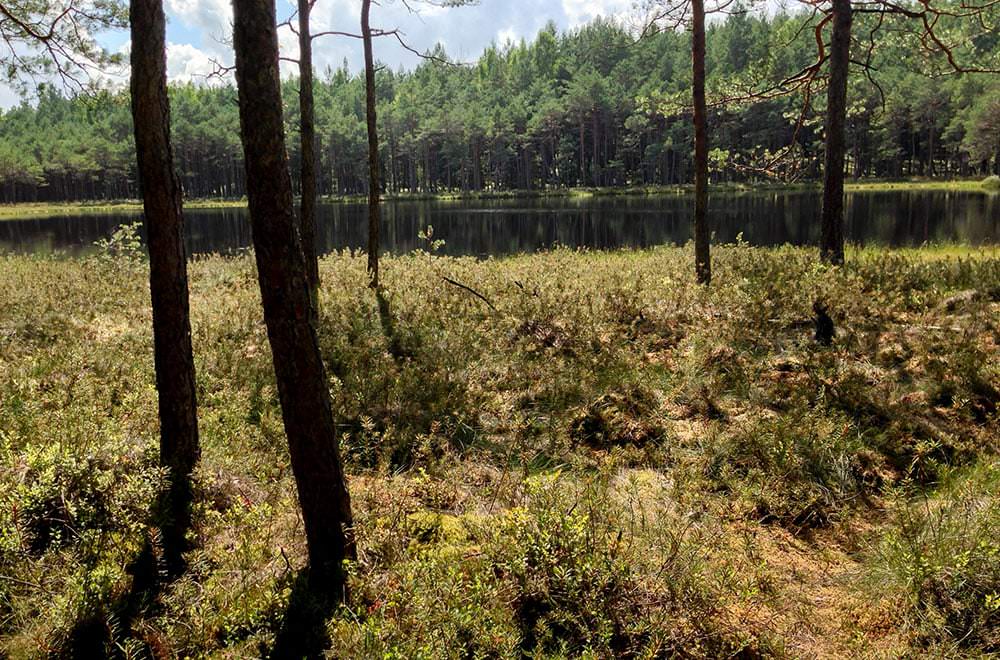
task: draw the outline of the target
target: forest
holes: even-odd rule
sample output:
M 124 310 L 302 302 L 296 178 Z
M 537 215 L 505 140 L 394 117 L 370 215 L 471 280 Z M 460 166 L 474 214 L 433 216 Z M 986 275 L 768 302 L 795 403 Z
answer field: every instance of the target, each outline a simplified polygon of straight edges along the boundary
M 658 29 L 638 40 L 622 21 L 601 20 L 562 34 L 551 24 L 532 41 L 490 46 L 474 64 L 452 63 L 440 46 L 412 72 L 380 67 L 375 74 L 383 190 L 390 193 L 521 190 L 561 187 L 644 186 L 689 183 L 693 169 L 691 113 L 683 99 L 691 84 L 689 41 L 684 33 Z M 1000 85 L 995 76 L 943 75 L 916 42 L 889 26 L 870 55 L 870 79 L 859 70 L 850 80 L 847 168 L 852 177 L 965 177 L 1000 172 Z M 817 93 L 805 107 L 802 93 L 760 94 L 815 60 L 815 44 L 803 12 L 770 16 L 737 12 L 708 26 L 706 68 L 712 131 L 710 158 L 713 182 L 816 180 L 821 173 L 823 97 Z M 38 91 L 37 98 L 0 116 L 0 201 L 115 200 L 138 196 L 128 94 L 107 92 L 69 98 L 50 86 Z M 178 169 L 187 196 L 194 198 L 239 198 L 246 194 L 234 86 L 171 85 L 172 131 Z M 319 193 L 330 197 L 366 193 L 365 80 L 345 67 L 319 74 L 315 86 Z M 297 190 L 300 158 L 297 78 L 283 81 L 290 158 Z M 1000 34 L 970 39 L 964 57 L 982 65 L 1000 59 Z M 861 35 L 875 18 L 859 14 L 857 30 Z

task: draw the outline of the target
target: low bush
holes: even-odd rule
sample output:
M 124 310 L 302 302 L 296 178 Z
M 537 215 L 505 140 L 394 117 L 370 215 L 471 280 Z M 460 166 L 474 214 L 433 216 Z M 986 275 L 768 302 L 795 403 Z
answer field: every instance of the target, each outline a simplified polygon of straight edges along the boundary
M 600 253 L 562 250 L 495 260 L 454 259 L 423 253 L 384 259 L 382 301 L 367 288 L 364 258 L 342 253 L 322 259 L 319 336 L 348 473 L 361 556 L 353 570 L 351 610 L 330 618 L 326 648 L 337 657 L 470 657 L 799 655 L 840 657 L 897 635 L 899 655 L 917 655 L 928 642 L 991 649 L 992 570 L 971 537 L 991 538 L 993 481 L 964 496 L 970 522 L 934 551 L 937 521 L 890 524 L 879 516 L 893 497 L 949 502 L 934 491 L 950 473 L 993 460 L 997 446 L 997 392 L 1000 387 L 1000 259 L 995 249 L 851 250 L 844 268 L 820 266 L 811 251 L 793 248 L 757 249 L 741 244 L 714 249 L 715 278 L 709 288 L 694 283 L 688 247 Z M 83 260 L 0 256 L 0 593 L 0 656 L 29 657 L 115 647 L 123 656 L 261 656 L 280 642 L 306 557 L 252 258 L 199 257 L 189 264 L 202 445 L 189 572 L 153 595 L 138 588 L 155 536 L 152 514 L 162 476 L 155 464 L 158 427 L 146 261 L 133 251 L 134 237 L 123 234 L 99 256 Z M 906 603 L 883 628 L 865 626 L 848 605 L 857 561 L 838 544 L 882 543 L 894 576 L 936 564 L 916 578 L 881 578 Z M 823 300 L 836 327 L 831 346 L 814 341 L 814 301 Z M 927 561 L 892 550 L 891 537 L 938 557 Z M 923 642 L 904 635 L 919 627 Z
M 875 547 L 870 578 L 872 587 L 882 593 L 899 597 L 909 610 L 909 618 L 923 642 L 990 654 L 1000 652 L 1000 467 L 995 464 L 966 474 L 955 475 L 934 495 L 917 502 L 904 502 L 898 506 L 893 525 Z

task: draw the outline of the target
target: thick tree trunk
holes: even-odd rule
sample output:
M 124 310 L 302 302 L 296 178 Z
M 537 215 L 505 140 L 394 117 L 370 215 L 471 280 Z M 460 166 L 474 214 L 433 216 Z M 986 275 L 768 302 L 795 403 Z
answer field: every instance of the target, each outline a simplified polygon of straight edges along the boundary
M 311 4 L 310 0 L 298 0 L 299 43 L 300 47 L 299 63 L 300 83 L 299 93 L 300 109 L 301 168 L 300 177 L 301 193 L 299 226 L 302 249 L 305 260 L 307 276 L 315 305 L 318 299 L 319 276 L 316 240 L 317 226 L 316 213 L 317 167 L 312 55 L 312 40 L 310 30 L 310 18 Z
M 844 164 L 846 144 L 845 136 L 847 92 L 852 15 L 851 0 L 833 0 L 833 24 L 829 60 L 829 75 L 826 126 L 826 140 L 820 252 L 822 261 L 837 265 L 844 262 Z
M 366 114 L 368 141 L 369 185 L 368 259 L 367 266 L 371 287 L 376 290 L 379 286 L 380 218 L 380 179 L 379 146 L 377 128 L 375 76 L 372 40 L 369 18 L 370 14 L 371 0 L 362 0 L 361 22 L 364 50 L 366 90 Z
M 278 391 L 306 535 L 310 565 L 309 582 L 313 589 L 339 599 L 345 598 L 344 560 L 355 556 L 350 501 L 342 467 L 325 374 L 310 310 L 311 302 L 305 263 L 299 241 L 283 131 L 279 65 L 274 0 L 234 0 L 234 42 L 241 128 L 245 160 L 249 209 L 265 321 L 271 346 Z
M 695 153 L 695 211 L 694 224 L 696 280 L 701 284 L 708 284 L 711 279 L 710 244 L 710 232 L 707 215 L 708 175 L 708 156 L 707 115 L 705 88 L 705 17 L 703 0 L 692 0 L 693 21 L 692 48 Z
M 131 61 L 131 99 L 138 167 L 144 203 L 144 219 L 148 240 L 154 344 L 154 361 L 159 402 L 160 438 L 160 461 L 169 471 L 169 485 L 163 501 L 162 542 L 168 572 L 176 576 L 184 569 L 183 553 L 187 548 L 186 536 L 190 526 L 192 497 L 191 476 L 200 455 L 197 418 L 196 386 L 191 334 L 182 207 L 182 192 L 174 165 L 169 129 L 170 117 L 166 80 L 165 17 L 161 0 L 130 0 L 130 19 L 132 40 Z

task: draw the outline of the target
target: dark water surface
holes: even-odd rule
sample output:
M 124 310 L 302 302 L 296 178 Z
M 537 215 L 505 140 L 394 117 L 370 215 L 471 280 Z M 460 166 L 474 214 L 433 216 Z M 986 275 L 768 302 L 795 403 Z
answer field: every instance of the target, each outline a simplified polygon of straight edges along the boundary
M 399 254 L 427 245 L 417 235 L 430 224 L 434 227 L 433 238 L 445 241 L 441 253 L 483 256 L 529 252 L 558 245 L 604 249 L 683 243 L 690 239 L 693 197 L 686 195 L 662 195 L 443 202 L 391 202 L 384 204 L 382 233 L 384 250 Z M 848 193 L 846 238 L 853 243 L 896 246 L 950 242 L 976 245 L 1000 243 L 1000 196 L 973 192 L 920 191 Z M 817 192 L 763 192 L 715 195 L 710 198 L 710 219 L 716 242 L 733 242 L 740 236 L 753 245 L 812 245 L 818 240 L 820 199 Z M 0 221 L 0 252 L 82 254 L 93 250 L 93 242 L 108 237 L 119 225 L 137 220 L 140 214 L 115 213 Z M 251 245 L 251 235 L 245 209 L 190 210 L 186 213 L 189 249 L 193 253 L 229 253 Z M 320 206 L 318 239 L 323 252 L 348 248 L 362 249 L 366 240 L 366 207 L 362 204 L 334 204 Z

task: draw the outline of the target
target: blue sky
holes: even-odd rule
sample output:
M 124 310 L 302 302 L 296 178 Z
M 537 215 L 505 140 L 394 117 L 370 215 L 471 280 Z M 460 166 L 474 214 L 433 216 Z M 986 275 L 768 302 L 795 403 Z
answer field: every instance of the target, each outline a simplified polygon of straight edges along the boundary
M 443 8 L 432 4 L 443 0 L 379 0 L 372 8 L 372 26 L 377 28 L 401 30 L 407 43 L 421 53 L 441 42 L 452 57 L 460 61 L 474 61 L 490 43 L 502 44 L 509 40 L 532 39 L 550 20 L 563 30 L 580 26 L 599 16 L 621 18 L 634 25 L 638 21 L 636 5 L 647 5 L 647 0 L 479 0 L 478 4 L 456 8 Z M 232 12 L 230 0 L 163 0 L 168 18 L 168 74 L 171 80 L 209 83 L 208 75 L 217 69 L 216 61 L 228 66 L 233 62 L 231 48 L 228 44 Z M 314 33 L 329 30 L 358 33 L 361 0 L 316 0 L 312 21 Z M 319 72 L 328 66 L 337 68 L 346 60 L 351 71 L 359 71 L 363 61 L 360 40 L 344 37 L 325 37 L 314 42 L 314 63 Z M 419 57 L 403 48 L 391 36 L 375 41 L 376 60 L 395 68 L 411 68 L 419 62 Z M 109 50 L 127 53 L 129 46 L 128 31 L 102 34 L 98 39 Z M 297 57 L 297 37 L 286 28 L 279 34 L 283 56 Z M 19 103 L 18 93 L 0 83 L 0 108 L 8 108 Z M 279 22 L 294 14 L 295 0 L 276 0 Z M 127 64 L 122 70 L 106 76 L 116 84 L 127 84 Z M 785 6 L 788 0 L 765 0 L 762 4 L 770 10 Z M 295 67 L 288 63 L 284 68 L 289 75 Z
M 492 41 L 501 44 L 508 40 L 531 39 L 550 19 L 561 29 L 576 27 L 597 17 L 623 15 L 632 11 L 634 0 L 480 0 L 477 5 L 447 9 L 417 0 L 409 0 L 412 11 L 400 0 L 383 0 L 372 9 L 372 26 L 387 29 L 400 28 L 408 45 L 422 52 L 441 42 L 452 57 L 462 61 L 473 61 Z M 164 0 L 168 21 L 168 75 L 172 80 L 206 82 L 206 76 L 216 68 L 215 62 L 232 63 L 231 47 L 227 44 L 232 15 L 231 0 Z M 313 32 L 335 30 L 354 33 L 359 32 L 360 0 L 317 0 L 312 16 Z M 363 61 L 360 40 L 342 37 L 324 37 L 314 43 L 314 64 L 320 72 L 327 66 L 338 67 L 346 60 L 352 71 L 359 70 Z M 376 40 L 376 59 L 394 68 L 414 66 L 420 59 L 389 37 Z M 102 34 L 99 41 L 109 50 L 127 52 L 130 40 L 127 31 Z M 297 39 L 291 31 L 285 29 L 280 35 L 282 53 L 291 57 L 297 56 Z M 0 107 L 11 107 L 19 102 L 18 94 L 0 84 Z M 292 15 L 295 4 L 287 0 L 276 0 L 279 21 Z M 108 76 L 120 84 L 125 84 L 124 70 Z
M 629 11 L 633 0 L 551 0 L 547 2 L 532 0 L 481 0 L 478 5 L 447 9 L 417 1 L 409 4 L 416 12 L 407 9 L 402 0 L 383 0 L 372 12 L 372 24 L 376 27 L 401 29 L 409 45 L 422 52 L 441 42 L 450 54 L 460 60 L 473 60 L 492 42 L 502 43 L 508 39 L 532 38 L 550 19 L 561 28 L 575 27 L 600 15 L 606 16 Z M 224 44 L 231 18 L 230 0 L 165 0 L 169 18 L 168 34 L 170 75 L 176 79 L 196 79 L 211 69 L 211 59 L 230 63 L 230 48 Z M 313 32 L 332 30 L 357 33 L 359 29 L 360 0 L 318 0 L 312 15 Z M 362 49 L 359 40 L 342 37 L 324 37 L 315 43 L 314 61 L 320 70 L 328 65 L 337 67 L 346 59 L 352 70 L 358 70 L 362 63 Z M 393 38 L 383 38 L 376 43 L 376 58 L 395 68 L 399 66 L 410 67 L 417 63 L 417 56 L 405 50 Z M 295 57 L 297 47 L 295 35 L 286 30 L 281 36 L 282 52 Z M 279 18 L 291 15 L 295 6 L 287 0 L 277 0 Z
M 409 3 L 418 13 L 410 12 L 401 0 L 384 0 L 372 10 L 372 26 L 401 29 L 410 45 L 422 52 L 437 43 L 443 43 L 450 54 L 461 60 L 475 59 L 490 42 L 533 37 L 550 19 L 562 28 L 572 27 L 586 22 L 599 15 L 610 15 L 630 10 L 633 0 L 483 0 L 476 6 L 446 9 L 417 1 Z M 170 44 L 169 64 L 170 74 L 176 79 L 194 79 L 211 69 L 210 60 L 231 61 L 230 48 L 219 41 L 227 33 L 231 15 L 230 0 L 165 0 L 169 18 L 168 37 Z M 312 19 L 314 32 L 326 30 L 359 32 L 360 0 L 317 0 Z M 316 41 L 314 59 L 319 70 L 328 65 L 337 67 L 346 59 L 353 71 L 362 63 L 361 45 L 356 39 L 331 37 Z M 376 43 L 376 58 L 394 67 L 415 65 L 417 58 L 390 38 L 385 38 Z M 283 51 L 293 57 L 297 51 L 294 34 L 287 30 L 281 37 Z M 295 7 L 287 0 L 277 0 L 279 17 L 288 17 Z

